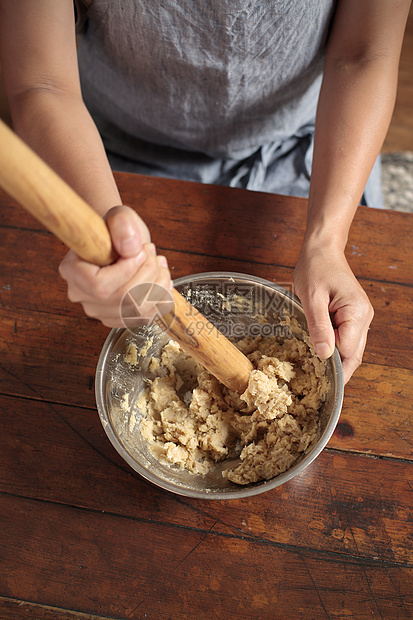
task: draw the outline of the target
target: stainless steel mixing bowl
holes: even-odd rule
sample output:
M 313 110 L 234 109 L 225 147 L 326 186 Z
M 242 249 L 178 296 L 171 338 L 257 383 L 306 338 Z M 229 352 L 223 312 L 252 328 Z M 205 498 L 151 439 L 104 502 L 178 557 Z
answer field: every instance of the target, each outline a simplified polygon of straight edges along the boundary
M 105 342 L 98 363 L 96 375 L 96 399 L 101 422 L 112 444 L 127 463 L 142 476 L 156 485 L 179 495 L 207 499 L 228 499 L 252 496 L 272 489 L 290 480 L 305 469 L 320 453 L 329 441 L 338 421 L 342 404 L 344 387 L 341 362 L 337 349 L 327 364 L 327 374 L 331 387 L 327 398 L 320 412 L 318 437 L 296 463 L 284 473 L 268 481 L 262 481 L 245 486 L 239 486 L 223 478 L 221 474 L 222 465 L 218 464 L 216 470 L 206 475 L 196 475 L 159 462 L 151 453 L 146 442 L 139 434 L 139 424 L 134 424 L 132 409 L 141 392 L 147 387 L 150 359 L 158 354 L 169 338 L 157 325 L 133 329 L 113 329 Z M 282 335 L 283 326 L 279 324 L 284 311 L 295 315 L 301 327 L 306 329 L 306 322 L 302 306 L 293 294 L 277 285 L 265 280 L 247 275 L 229 272 L 210 272 L 180 278 L 175 281 L 176 288 L 209 320 L 229 338 L 239 339 L 247 335 Z M 150 346 L 137 365 L 125 363 L 124 354 L 129 344 L 135 343 L 139 350 L 149 342 Z M 265 320 L 257 321 L 256 314 L 264 316 Z

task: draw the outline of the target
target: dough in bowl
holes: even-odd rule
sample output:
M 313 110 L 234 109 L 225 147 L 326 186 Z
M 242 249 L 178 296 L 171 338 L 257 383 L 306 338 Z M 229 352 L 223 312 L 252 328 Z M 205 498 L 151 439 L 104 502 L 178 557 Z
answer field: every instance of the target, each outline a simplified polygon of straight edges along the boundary
M 326 375 L 326 363 L 316 356 L 306 333 L 298 325 L 294 319 L 288 319 L 287 324 L 291 328 L 289 337 L 246 337 L 236 344 L 254 365 L 246 391 L 240 395 L 229 390 L 172 340 L 163 347 L 159 358 L 151 358 L 150 369 L 154 377 L 149 386 L 142 394 L 137 404 L 139 415 L 135 418 L 143 437 L 148 441 L 152 453 L 160 460 L 197 474 L 205 474 L 212 470 L 216 463 L 238 455 L 242 462 L 223 471 L 222 475 L 237 484 L 242 485 L 273 478 L 290 468 L 317 437 L 319 410 L 328 393 L 329 385 Z M 131 363 L 138 363 L 140 357 L 130 344 L 125 357 Z

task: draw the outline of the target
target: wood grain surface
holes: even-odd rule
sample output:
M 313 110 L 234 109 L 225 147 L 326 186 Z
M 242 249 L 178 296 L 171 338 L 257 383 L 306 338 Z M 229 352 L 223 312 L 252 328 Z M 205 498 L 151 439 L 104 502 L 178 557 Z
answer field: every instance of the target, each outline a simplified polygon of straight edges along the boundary
M 227 501 L 196 500 L 172 495 L 143 480 L 121 459 L 108 440 L 97 415 L 94 396 L 94 374 L 99 353 L 110 330 L 83 315 L 82 308 L 67 301 L 64 283 L 57 277 L 57 266 L 66 249 L 4 194 L 0 193 L 0 227 L 3 240 L 0 256 L 0 619 L 26 618 L 40 620 L 127 619 L 227 619 L 413 618 L 413 474 L 412 247 L 413 215 L 359 208 L 346 249 L 348 260 L 376 309 L 364 361 L 346 388 L 342 415 L 329 445 L 305 471 L 277 489 L 252 498 Z M 305 226 L 306 204 L 305 200 L 195 184 L 121 174 L 117 176 L 124 202 L 136 208 L 147 222 L 175 277 L 204 271 L 227 270 L 257 275 L 291 288 L 293 272 Z

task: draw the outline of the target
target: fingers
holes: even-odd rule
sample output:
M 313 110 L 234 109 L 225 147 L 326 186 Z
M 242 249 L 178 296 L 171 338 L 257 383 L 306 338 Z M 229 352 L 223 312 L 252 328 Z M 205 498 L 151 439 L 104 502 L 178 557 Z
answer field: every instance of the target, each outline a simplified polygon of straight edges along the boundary
M 365 293 L 361 289 L 361 293 L 355 298 L 351 304 L 340 306 L 334 314 L 334 321 L 336 328 L 336 345 L 342 360 L 344 383 L 347 383 L 350 378 L 359 365 L 361 364 L 366 344 L 368 330 L 374 315 L 373 309 Z
M 364 343 L 363 350 L 360 355 L 355 356 L 347 358 L 342 358 L 342 362 L 343 378 L 344 384 L 348 383 L 348 382 L 355 371 L 362 363 L 362 356 L 364 351 L 365 341 Z
M 345 383 L 349 380 L 352 374 L 361 363 L 367 339 L 368 328 L 373 318 L 373 309 L 366 294 L 351 271 L 342 252 L 333 253 L 320 250 L 308 252 L 304 249 L 297 264 L 294 276 L 295 289 L 302 303 L 307 320 L 310 335 L 315 351 L 324 360 L 332 354 L 336 345 L 341 357 Z
M 122 302 L 127 292 L 142 283 L 159 284 L 158 292 L 169 291 L 172 287 L 170 274 L 165 256 L 156 256 L 156 248 L 150 241 L 149 231 L 144 223 L 133 210 L 123 206 L 112 209 L 107 215 L 107 224 L 110 231 L 113 243 L 120 257 L 113 264 L 101 268 L 81 260 L 74 252 L 69 251 L 59 268 L 60 275 L 66 280 L 68 287 L 68 296 L 71 301 L 81 303 L 86 314 L 91 317 L 99 319 L 108 327 L 124 327 L 122 320 Z M 158 312 L 156 304 L 143 306 L 140 312 L 154 315 Z
M 112 243 L 119 256 L 126 258 L 136 256 L 143 250 L 143 245 L 150 242 L 150 235 L 147 226 L 134 210 L 124 205 L 120 205 L 113 208 L 107 213 L 105 219 L 112 238 Z
M 139 268 L 143 266 L 148 260 L 147 250 L 143 249 L 137 256 L 127 259 L 119 258 L 116 262 L 109 266 L 104 268 L 100 268 L 82 260 L 73 252 L 68 253 L 59 268 L 59 274 L 68 282 L 68 296 L 70 301 L 83 303 L 88 297 L 103 300 L 107 299 L 117 291 L 122 284 L 131 280 Z M 146 271 L 149 270 L 147 265 Z
M 169 270 L 165 257 L 161 256 L 152 257 L 145 264 L 143 269 L 139 270 L 134 278 L 121 288 L 110 298 L 104 301 L 91 297 L 82 302 L 85 313 L 92 318 L 99 319 L 106 327 L 135 327 L 150 324 L 157 315 L 167 313 L 171 308 L 172 304 L 162 302 L 171 302 L 172 298 L 170 291 L 172 285 Z M 149 293 L 156 285 L 156 300 L 146 302 L 145 291 Z
M 120 313 L 123 327 L 136 327 L 145 326 L 164 316 L 172 310 L 174 305 L 171 282 L 167 262 L 164 256 L 157 257 L 158 267 L 158 277 L 152 281 L 137 284 L 128 289 L 128 290 L 122 299 Z
M 322 359 L 327 359 L 333 354 L 335 346 L 335 336 L 329 313 L 329 305 L 330 301 L 328 293 L 320 292 L 310 297 L 305 295 L 301 300 L 306 318 L 311 341 L 314 347 L 316 354 Z

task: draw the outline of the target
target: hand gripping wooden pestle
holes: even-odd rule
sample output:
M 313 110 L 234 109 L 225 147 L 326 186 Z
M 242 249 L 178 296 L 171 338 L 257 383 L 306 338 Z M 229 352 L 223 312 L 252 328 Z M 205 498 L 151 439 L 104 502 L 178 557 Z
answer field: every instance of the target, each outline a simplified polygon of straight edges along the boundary
M 108 229 L 103 219 L 4 123 L 0 120 L 0 184 L 4 190 L 79 256 L 86 261 L 101 266 L 108 265 L 116 259 Z M 173 293 L 174 309 L 162 319 L 162 328 L 220 381 L 231 390 L 241 393 L 246 389 L 250 373 L 253 368 L 252 363 L 174 288 Z M 193 324 L 198 326 L 195 334 L 192 328 Z

